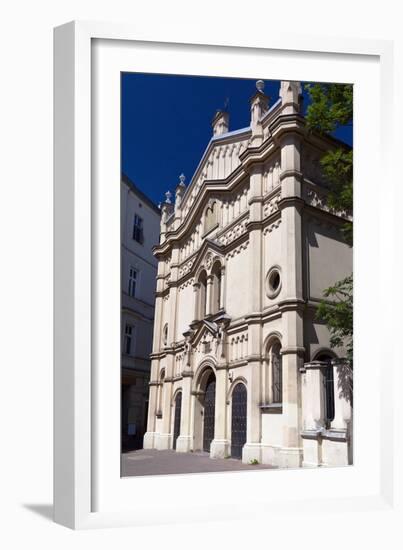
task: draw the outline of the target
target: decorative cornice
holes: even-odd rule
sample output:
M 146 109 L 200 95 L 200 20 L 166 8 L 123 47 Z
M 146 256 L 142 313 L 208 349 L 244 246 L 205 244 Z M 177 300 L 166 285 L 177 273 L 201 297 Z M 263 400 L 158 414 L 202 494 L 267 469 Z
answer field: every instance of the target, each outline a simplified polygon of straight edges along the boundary
M 298 180 L 298 181 L 302 181 L 303 177 L 303 175 L 301 171 L 297 170 L 293 169 L 295 170 L 285 170 L 281 172 L 280 173 L 279 178 L 281 182 L 287 178 L 292 177 Z
M 293 196 L 289 197 L 283 197 L 279 200 L 278 205 L 279 210 L 281 210 L 287 207 L 296 207 L 297 209 L 301 209 L 305 206 L 305 201 L 300 197 L 296 196 Z
M 289 311 L 293 311 L 297 310 L 302 311 L 305 309 L 306 305 L 306 301 L 302 299 L 298 298 L 287 298 L 289 299 L 284 299 L 278 302 L 278 306 L 281 312 Z
M 281 355 L 290 355 L 288 354 L 297 355 L 301 357 L 305 356 L 305 351 L 306 353 L 305 347 L 299 346 L 289 346 L 285 347 L 281 347 Z

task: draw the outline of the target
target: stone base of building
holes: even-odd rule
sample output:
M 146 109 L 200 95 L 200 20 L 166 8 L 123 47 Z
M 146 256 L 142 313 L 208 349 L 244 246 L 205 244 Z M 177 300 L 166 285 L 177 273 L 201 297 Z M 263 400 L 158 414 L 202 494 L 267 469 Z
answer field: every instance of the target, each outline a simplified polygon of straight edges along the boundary
M 154 432 L 146 432 L 144 435 L 143 444 L 143 448 L 146 449 L 154 449 L 155 447 L 155 438 L 157 434 Z
M 230 454 L 230 443 L 228 440 L 224 439 L 221 440 L 215 439 L 211 442 L 210 451 L 210 457 L 213 458 L 226 458 L 231 455 Z
M 172 438 L 171 434 L 161 434 L 157 433 L 155 439 L 155 444 L 154 448 L 158 450 L 164 450 L 171 449 L 172 447 Z
M 279 464 L 279 453 L 281 449 L 281 446 L 266 445 L 262 444 L 261 449 L 261 464 L 268 464 L 277 467 Z
M 242 462 L 248 464 L 255 461 L 262 463 L 262 452 L 261 454 L 262 447 L 260 443 L 246 443 L 243 448 L 242 453 Z
M 279 450 L 278 457 L 278 464 L 277 464 L 279 468 L 300 468 L 302 464 L 303 458 L 303 449 L 299 447 L 291 448 L 284 447 Z
M 350 451 L 348 440 L 347 430 L 333 430 L 323 431 L 306 431 L 302 433 L 303 441 L 303 467 L 334 466 L 345 466 L 351 464 Z
M 322 447 L 322 462 L 323 466 L 345 466 L 350 464 L 349 455 L 349 447 L 347 435 L 347 430 L 329 430 L 321 437 L 323 437 L 321 445 Z
M 322 450 L 320 442 L 319 444 L 320 434 L 320 430 L 307 430 L 302 433 L 303 455 L 303 459 L 302 466 L 307 468 L 312 467 L 319 467 L 322 463 Z
M 176 451 L 179 452 L 190 452 L 191 450 L 192 441 L 192 437 L 190 436 L 179 436 L 176 441 Z

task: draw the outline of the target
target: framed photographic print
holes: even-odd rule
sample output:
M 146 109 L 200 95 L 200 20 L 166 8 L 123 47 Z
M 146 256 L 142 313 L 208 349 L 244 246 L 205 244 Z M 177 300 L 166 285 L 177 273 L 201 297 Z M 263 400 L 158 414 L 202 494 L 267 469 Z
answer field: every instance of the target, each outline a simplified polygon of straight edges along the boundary
M 378 510 L 390 506 L 393 498 L 392 431 L 385 421 L 393 412 L 393 400 L 379 377 L 392 376 L 393 351 L 382 346 L 384 328 L 372 320 L 382 317 L 394 273 L 383 269 L 394 251 L 382 245 L 381 235 L 393 238 L 385 204 L 393 200 L 393 186 L 383 187 L 383 202 L 378 201 L 380 179 L 388 170 L 392 48 L 389 42 L 273 36 L 256 43 L 212 44 L 181 43 L 140 35 L 128 26 L 72 22 L 55 30 L 55 520 L 74 528 L 216 519 L 264 517 L 285 507 L 290 515 L 320 507 Z

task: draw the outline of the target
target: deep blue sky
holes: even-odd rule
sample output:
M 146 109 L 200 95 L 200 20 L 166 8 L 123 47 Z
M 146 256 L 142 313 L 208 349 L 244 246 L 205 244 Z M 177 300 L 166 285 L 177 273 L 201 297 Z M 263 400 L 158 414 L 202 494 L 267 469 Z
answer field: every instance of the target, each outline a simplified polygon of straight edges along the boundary
M 127 73 L 122 73 L 122 127 L 122 171 L 146 194 L 157 204 L 164 199 L 164 193 L 169 189 L 173 193 L 182 171 L 186 176 L 186 183 L 190 182 L 192 176 L 212 135 L 211 121 L 217 109 L 223 108 L 227 97 L 229 102 L 228 109 L 230 116 L 230 131 L 248 126 L 250 121 L 249 99 L 256 91 L 255 83 L 258 78 L 253 80 L 247 79 Z M 270 98 L 270 106 L 277 101 L 279 94 L 279 81 L 266 81 L 265 92 Z M 352 128 L 346 128 L 339 131 L 336 137 L 352 144 Z

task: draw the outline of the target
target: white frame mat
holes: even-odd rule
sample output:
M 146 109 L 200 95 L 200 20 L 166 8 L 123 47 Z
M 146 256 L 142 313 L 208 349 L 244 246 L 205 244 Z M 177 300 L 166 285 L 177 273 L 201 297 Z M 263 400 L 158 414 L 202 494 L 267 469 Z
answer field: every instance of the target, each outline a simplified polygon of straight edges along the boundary
M 398 364 L 398 346 L 380 344 L 395 341 L 390 332 L 398 330 L 395 322 L 391 328 L 372 319 L 397 319 L 398 302 L 390 300 L 389 290 L 398 286 L 395 251 L 398 244 L 394 214 L 397 202 L 397 183 L 392 178 L 393 53 L 392 42 L 269 34 L 253 43 L 240 37 L 235 44 L 213 41 L 206 35 L 206 43 L 169 36 L 150 36 L 146 31 L 119 24 L 75 22 L 55 28 L 55 314 L 54 481 L 55 521 L 72 528 L 80 528 L 253 518 L 264 521 L 268 514 L 309 514 L 312 521 L 324 510 L 331 512 L 393 511 L 395 494 L 393 374 Z M 120 370 L 120 222 L 119 187 L 120 177 L 120 71 L 194 74 L 254 78 L 354 82 L 355 318 L 355 405 L 354 466 L 350 467 L 120 478 L 120 421 L 119 392 Z

